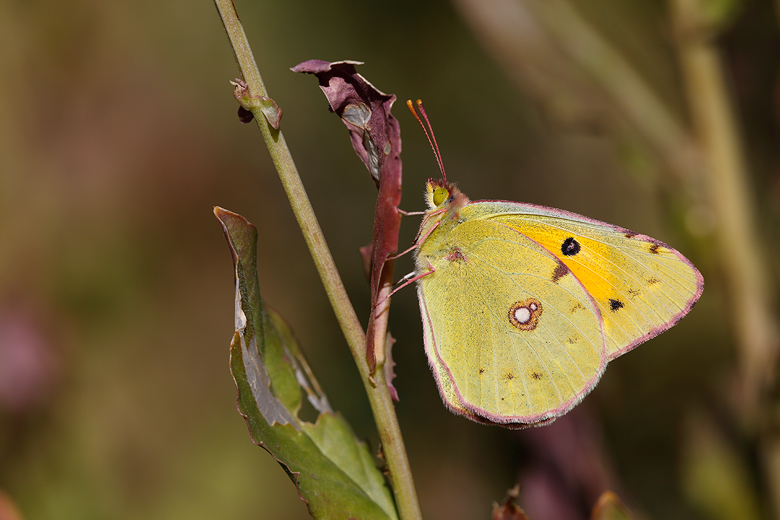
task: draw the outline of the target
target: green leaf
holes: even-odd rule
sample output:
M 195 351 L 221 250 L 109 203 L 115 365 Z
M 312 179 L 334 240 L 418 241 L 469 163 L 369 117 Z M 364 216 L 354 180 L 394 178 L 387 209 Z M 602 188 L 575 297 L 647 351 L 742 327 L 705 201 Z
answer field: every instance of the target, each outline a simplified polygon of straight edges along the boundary
M 365 443 L 359 442 L 345 420 L 332 410 L 307 364 L 289 328 L 282 318 L 263 304 L 260 294 L 256 268 L 257 229 L 241 216 L 220 208 L 213 210 L 221 223 L 233 255 L 236 285 L 235 332 L 230 348 L 231 370 L 238 389 L 237 407 L 245 418 L 253 441 L 268 451 L 279 463 L 296 486 L 301 499 L 305 501 L 311 515 L 318 519 L 397 519 L 394 503 L 383 477 Z M 303 421 L 298 415 L 303 405 L 304 396 L 319 414 L 314 424 Z

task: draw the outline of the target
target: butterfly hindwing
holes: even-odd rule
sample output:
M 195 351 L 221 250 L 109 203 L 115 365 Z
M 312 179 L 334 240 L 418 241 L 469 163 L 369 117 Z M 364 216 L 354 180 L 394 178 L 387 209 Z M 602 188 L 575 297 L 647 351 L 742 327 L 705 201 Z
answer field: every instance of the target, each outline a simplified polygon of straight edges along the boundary
M 418 270 L 434 270 L 419 281 L 418 290 L 425 331 L 426 349 L 443 398 L 453 410 L 478 420 L 501 423 L 539 423 L 565 413 L 595 386 L 607 362 L 601 315 L 595 302 L 577 277 L 563 275 L 568 269 L 564 263 L 535 241 L 502 222 L 478 218 L 464 220 L 444 233 L 432 233 L 420 246 L 417 258 Z

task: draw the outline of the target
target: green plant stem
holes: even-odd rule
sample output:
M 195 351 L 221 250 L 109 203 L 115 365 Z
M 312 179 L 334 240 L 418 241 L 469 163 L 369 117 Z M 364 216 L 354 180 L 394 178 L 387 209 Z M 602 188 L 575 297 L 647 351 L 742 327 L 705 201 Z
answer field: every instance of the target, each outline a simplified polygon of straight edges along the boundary
M 273 129 L 260 110 L 253 112 L 289 200 L 335 313 L 356 363 L 368 395 L 386 460 L 399 514 L 403 520 L 421 520 L 421 515 L 406 452 L 394 408 L 381 367 L 375 373 L 375 385 L 371 380 L 365 360 L 365 335 L 348 297 L 292 158 L 281 131 Z M 244 31 L 231 0 L 214 0 L 231 43 L 239 68 L 251 95 L 268 96 Z

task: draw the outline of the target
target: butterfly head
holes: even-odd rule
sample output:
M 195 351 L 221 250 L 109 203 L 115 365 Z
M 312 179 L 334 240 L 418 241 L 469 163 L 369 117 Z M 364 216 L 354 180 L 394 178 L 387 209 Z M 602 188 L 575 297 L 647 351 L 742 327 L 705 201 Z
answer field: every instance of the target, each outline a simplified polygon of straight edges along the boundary
M 425 197 L 429 210 L 444 210 L 448 212 L 457 211 L 464 206 L 470 201 L 458 188 L 442 179 L 430 179 L 427 183 Z

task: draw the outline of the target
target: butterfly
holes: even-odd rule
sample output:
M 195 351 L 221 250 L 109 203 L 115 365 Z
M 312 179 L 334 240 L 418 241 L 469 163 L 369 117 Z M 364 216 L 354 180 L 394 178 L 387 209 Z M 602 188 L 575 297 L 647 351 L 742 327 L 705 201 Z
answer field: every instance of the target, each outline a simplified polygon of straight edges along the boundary
M 608 362 L 672 327 L 691 310 L 703 292 L 703 277 L 693 264 L 679 252 L 656 239 L 574 213 L 531 204 L 495 200 L 471 201 L 447 180 L 442 167 L 442 180 L 428 180 L 425 198 L 428 208 L 423 217 L 415 252 L 415 276 L 424 331 L 425 350 L 442 398 L 449 409 L 474 421 L 516 428 L 546 424 L 572 409 L 596 386 Z

